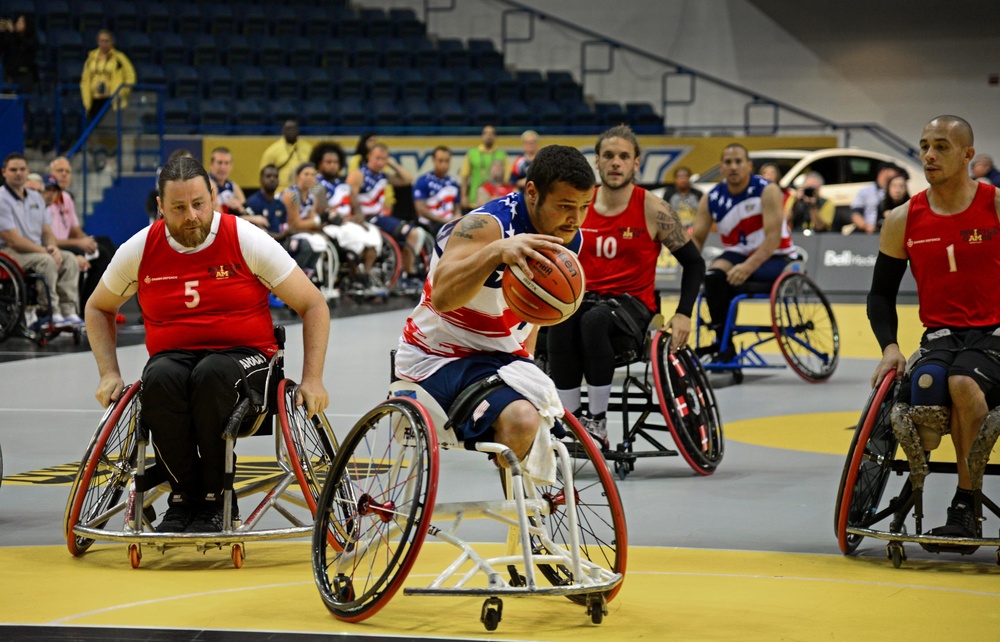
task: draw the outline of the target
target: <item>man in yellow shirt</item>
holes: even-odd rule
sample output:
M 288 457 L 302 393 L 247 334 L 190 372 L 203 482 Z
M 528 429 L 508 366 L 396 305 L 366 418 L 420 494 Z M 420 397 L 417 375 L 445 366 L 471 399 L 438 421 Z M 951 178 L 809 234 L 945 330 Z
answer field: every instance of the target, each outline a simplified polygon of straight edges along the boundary
M 312 144 L 299 139 L 299 126 L 296 120 L 287 120 L 282 127 L 282 137 L 270 145 L 263 154 L 260 161 L 260 170 L 271 164 L 279 170 L 279 184 L 276 193 L 280 193 L 295 182 L 295 171 L 298 166 L 309 161 L 313 148 Z
M 107 30 L 100 30 L 97 37 L 98 47 L 90 51 L 83 67 L 80 84 L 82 102 L 87 112 L 88 121 L 92 119 L 115 93 L 121 85 L 132 85 L 136 83 L 136 75 L 133 65 L 125 54 L 115 48 L 113 34 Z M 119 94 L 113 109 L 121 109 L 126 106 L 129 88 L 125 87 Z
M 506 152 L 495 147 L 496 130 L 493 126 L 487 125 L 482 129 L 482 143 L 476 148 L 467 151 L 460 172 L 461 202 L 467 211 L 474 209 L 480 186 L 490 181 L 490 167 L 497 161 L 503 161 L 505 170 L 504 176 L 509 175 Z

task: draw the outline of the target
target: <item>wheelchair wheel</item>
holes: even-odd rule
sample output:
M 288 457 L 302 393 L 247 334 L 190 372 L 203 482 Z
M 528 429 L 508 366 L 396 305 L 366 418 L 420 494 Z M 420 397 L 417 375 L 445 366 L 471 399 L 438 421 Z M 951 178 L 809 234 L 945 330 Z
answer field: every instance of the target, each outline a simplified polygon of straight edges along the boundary
M 117 402 L 109 406 L 82 460 L 70 494 L 64 518 L 64 532 L 70 553 L 75 556 L 81 555 L 93 544 L 94 540 L 73 534 L 73 529 L 78 525 L 94 528 L 104 528 L 113 515 L 125 512 L 125 503 L 121 498 L 127 494 L 134 470 L 138 449 L 137 428 L 140 406 L 138 394 L 140 387 L 138 383 L 126 388 Z
M 391 289 L 396 283 L 401 273 L 402 265 L 402 252 L 396 240 L 390 235 L 383 230 L 380 230 L 382 237 L 382 247 L 377 257 L 373 266 L 373 276 L 377 268 L 377 273 L 381 281 L 380 285 Z
M 896 383 L 893 371 L 873 390 L 861 415 L 850 447 L 838 490 L 835 514 L 835 530 L 841 551 L 846 554 L 854 553 L 864 536 L 847 533 L 847 527 L 866 527 L 880 520 L 877 509 L 889 477 L 898 443 L 891 426 L 890 413 L 896 394 Z
M 687 347 L 674 352 L 669 349 L 670 333 L 658 330 L 651 344 L 651 362 L 653 366 L 653 377 L 661 412 L 680 453 L 694 471 L 702 475 L 709 475 L 713 473 L 721 461 L 724 453 L 723 427 L 712 387 L 705 371 L 695 354 Z
M 0 342 L 9 337 L 18 327 L 22 321 L 27 303 L 27 289 L 19 268 L 9 257 L 0 254 Z
M 824 381 L 832 375 L 837 366 L 840 344 L 838 327 L 829 301 L 814 282 L 801 273 L 785 272 L 775 282 L 771 292 L 771 309 L 773 330 L 782 354 L 794 372 L 807 381 L 812 382 Z
M 614 479 L 598 446 L 572 414 L 568 413 L 562 420 L 577 442 L 569 449 L 573 457 L 573 480 L 577 498 L 577 514 L 582 557 L 617 573 L 625 573 L 627 557 L 627 532 L 624 511 Z M 560 510 L 565 498 L 563 476 L 559 468 L 555 485 L 538 487 L 539 493 L 551 502 L 554 511 L 545 518 L 552 541 L 567 549 L 569 545 L 568 521 L 564 511 Z M 572 573 L 568 568 L 546 564 L 538 564 L 539 570 L 553 586 L 574 584 Z M 577 604 L 586 605 L 588 596 L 584 595 L 566 596 Z M 609 603 L 622 587 L 620 583 L 604 595 Z M 533 537 L 533 547 L 540 552 L 545 552 L 541 542 Z
M 361 621 L 377 613 L 400 588 L 411 568 L 427 534 L 437 489 L 438 469 L 438 446 L 433 425 L 421 405 L 411 399 L 397 397 L 386 400 L 365 415 L 353 428 L 338 453 L 321 495 L 312 540 L 312 557 L 314 577 L 324 604 L 336 618 L 349 622 Z
M 323 484 L 338 449 L 336 438 L 328 421 L 322 413 L 316 418 L 307 418 L 305 406 L 295 406 L 295 400 L 297 385 L 289 379 L 284 379 L 278 384 L 277 395 L 277 412 L 292 469 L 303 492 L 307 505 L 314 516 Z

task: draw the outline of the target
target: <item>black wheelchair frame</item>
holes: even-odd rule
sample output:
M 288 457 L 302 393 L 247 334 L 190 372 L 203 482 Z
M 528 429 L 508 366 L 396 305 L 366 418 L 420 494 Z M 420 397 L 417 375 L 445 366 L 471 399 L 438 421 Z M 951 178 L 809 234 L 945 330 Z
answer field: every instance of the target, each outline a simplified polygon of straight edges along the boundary
M 47 299 L 46 306 L 51 309 L 51 301 L 50 286 L 41 275 L 23 271 L 17 263 L 9 256 L 0 251 L 0 343 L 13 335 L 29 339 L 41 347 L 45 346 L 49 340 L 65 332 L 71 333 L 75 346 L 82 342 L 83 330 L 78 327 L 65 327 L 39 321 L 29 323 L 27 317 L 28 310 L 33 306 L 38 306 L 38 285 L 42 284 Z

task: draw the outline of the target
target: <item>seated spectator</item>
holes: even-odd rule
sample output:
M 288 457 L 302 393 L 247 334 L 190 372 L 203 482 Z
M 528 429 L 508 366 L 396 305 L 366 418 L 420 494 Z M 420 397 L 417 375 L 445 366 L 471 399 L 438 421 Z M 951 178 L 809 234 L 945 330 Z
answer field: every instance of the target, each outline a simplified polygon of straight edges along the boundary
M 758 175 L 780 187 L 781 172 L 777 164 L 773 163 L 765 163 L 760 166 Z M 783 210 L 787 213 L 791 206 L 790 199 L 794 193 L 791 188 L 786 189 L 782 188 L 783 197 L 782 202 Z
M 267 165 L 261 170 L 259 175 L 260 187 L 247 201 L 245 205 L 245 212 L 251 217 L 262 217 L 268 222 L 265 228 L 271 237 L 281 241 L 287 234 L 287 209 L 285 205 L 276 195 L 279 178 L 277 168 L 272 165 Z
M 41 194 L 24 186 L 28 175 L 27 160 L 20 153 L 11 153 L 4 159 L 2 169 L 5 184 L 0 189 L 0 250 L 11 257 L 24 271 L 33 271 L 43 277 L 48 286 L 49 298 L 39 297 L 41 304 L 50 307 L 39 315 L 43 321 L 49 321 L 60 327 L 80 327 L 84 322 L 78 314 L 79 292 L 79 265 L 71 253 L 59 249 L 52 231 L 50 215 Z
M 475 207 L 478 208 L 493 200 L 495 200 L 516 191 L 515 186 L 509 183 L 504 182 L 506 171 L 505 161 L 501 159 L 496 159 L 490 166 L 488 181 L 480 185 L 476 194 Z
M 971 174 L 973 179 L 1000 187 L 1000 171 L 995 167 L 992 157 L 986 154 L 979 154 L 973 159 L 971 167 Z
M 39 41 L 31 18 L 23 13 L 12 18 L 0 18 L 0 59 L 3 63 L 3 83 L 17 86 L 17 93 L 24 95 L 33 93 L 39 80 L 37 57 L 39 49 Z
M 677 168 L 674 173 L 674 184 L 666 189 L 663 198 L 677 215 L 684 227 L 689 232 L 693 224 L 702 192 L 691 186 L 691 171 L 689 167 L 683 166 Z
M 25 182 L 25 187 L 40 193 L 44 190 L 44 182 L 43 177 L 38 173 L 32 172 L 29 173 Z
M 294 183 L 294 173 L 301 164 L 309 161 L 312 150 L 312 146 L 309 142 L 299 139 L 300 129 L 297 120 L 287 120 L 282 127 L 282 137 L 271 144 L 262 155 L 259 166 L 261 170 L 267 165 L 273 165 L 279 170 L 279 193 Z
M 51 228 L 59 248 L 73 254 L 80 270 L 79 300 L 85 302 L 93 292 L 104 273 L 115 251 L 113 243 L 106 237 L 95 238 L 86 234 L 80 226 L 73 201 L 69 194 L 64 194 L 56 176 L 48 175 L 45 180 L 43 196 L 51 219 Z
M 321 233 L 323 224 L 319 215 L 326 212 L 327 206 L 324 187 L 316 182 L 316 166 L 307 161 L 295 169 L 295 183 L 282 192 L 280 198 L 287 212 L 289 238 L 285 240 L 285 247 L 310 279 L 315 275 L 317 262 L 327 246 L 326 237 Z
M 818 232 L 825 232 L 830 230 L 832 226 L 836 208 L 833 202 L 823 197 L 821 192 L 824 182 L 822 175 L 817 172 L 809 172 L 794 197 L 790 208 L 785 215 L 791 231 Z
M 895 208 L 907 202 L 911 198 L 908 192 L 907 177 L 903 175 L 898 175 L 891 180 L 887 185 L 885 197 L 879 206 L 877 226 L 880 229 L 887 214 Z
M 244 205 L 246 200 L 243 190 L 229 178 L 233 166 L 232 161 L 232 155 L 229 149 L 224 147 L 217 147 L 210 153 L 209 168 L 209 173 L 215 193 L 220 212 L 233 214 L 245 218 Z M 259 222 L 251 221 L 259 226 Z
M 433 170 L 417 178 L 413 189 L 414 201 L 419 217 L 419 222 L 434 235 L 460 211 L 460 186 L 457 180 L 448 174 L 452 156 L 449 148 L 443 145 L 435 148 L 433 152 Z
M 877 232 L 878 211 L 879 205 L 885 197 L 885 189 L 891 179 L 900 173 L 899 168 L 892 163 L 883 162 L 876 168 L 876 178 L 874 182 L 863 187 L 859 190 L 851 204 L 851 212 L 853 231 L 870 234 Z
M 368 155 L 370 151 L 378 142 L 377 132 L 369 131 L 361 134 L 356 145 L 355 152 L 348 160 L 346 173 L 349 175 L 368 163 Z M 387 184 L 385 187 L 383 207 L 384 211 L 392 211 L 395 204 L 395 192 L 392 184 Z
M 527 171 L 537 152 L 539 147 L 539 137 L 536 131 L 528 130 L 522 133 L 521 138 L 523 146 L 523 154 L 515 159 L 511 167 L 510 181 L 519 191 L 523 191 L 526 181 Z

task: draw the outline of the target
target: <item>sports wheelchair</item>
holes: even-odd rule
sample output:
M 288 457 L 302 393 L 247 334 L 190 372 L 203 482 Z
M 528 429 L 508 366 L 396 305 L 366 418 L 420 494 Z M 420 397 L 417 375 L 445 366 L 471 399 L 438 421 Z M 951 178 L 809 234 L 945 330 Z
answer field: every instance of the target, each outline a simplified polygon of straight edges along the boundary
M 501 596 L 560 595 L 584 607 L 593 624 L 601 622 L 624 577 L 627 553 L 627 535 L 624 513 L 615 483 L 595 443 L 571 414 L 563 420 L 569 444 L 553 439 L 550 446 L 557 463 L 556 482 L 539 485 L 524 472 L 514 454 L 500 443 L 477 443 L 476 450 L 505 460 L 508 466 L 500 468 L 504 500 L 435 503 L 439 472 L 439 449 L 464 449 L 451 427 L 465 420 L 502 381 L 496 375 L 471 386 L 454 402 L 450 416 L 416 384 L 401 381 L 393 383 L 391 396 L 360 419 L 343 443 L 321 495 L 313 536 L 313 567 L 315 580 L 325 606 L 340 620 L 356 623 L 376 614 L 403 585 L 428 534 L 459 549 L 458 557 L 425 588 L 404 587 L 405 595 L 459 595 L 484 597 L 479 619 L 489 631 L 496 630 L 504 610 Z M 485 557 L 457 534 L 462 521 L 471 518 L 487 518 L 509 527 L 504 555 Z M 586 456 L 572 459 L 568 450 L 573 449 Z
M 402 254 L 398 244 L 390 235 L 381 230 L 382 247 L 374 262 L 369 280 L 357 278 L 352 273 L 353 268 L 361 261 L 355 253 L 343 249 L 335 239 L 328 240 L 326 251 L 320 254 L 315 269 L 314 281 L 329 302 L 338 299 L 343 295 L 354 299 L 377 298 L 385 298 L 397 287 L 402 267 Z
M 929 552 L 971 554 L 980 546 L 1000 546 L 1000 537 L 984 537 L 982 533 L 983 507 L 1000 518 L 1000 506 L 983 493 L 983 476 L 1000 474 L 1000 466 L 986 462 L 1000 431 L 1000 410 L 991 410 L 971 449 L 969 466 L 975 493 L 976 538 L 968 538 L 934 535 L 923 531 L 923 489 L 926 475 L 933 472 L 956 474 L 957 463 L 933 461 L 923 442 L 926 429 L 942 435 L 948 423 L 915 412 L 918 408 L 897 402 L 900 386 L 892 371 L 888 374 L 871 393 L 856 427 L 838 489 L 834 525 L 839 547 L 845 555 L 853 554 L 865 536 L 887 541 L 886 552 L 894 567 L 899 568 L 906 559 L 903 542 L 916 543 Z M 883 496 L 891 473 L 907 476 L 898 495 L 884 502 Z M 912 508 L 912 531 L 908 533 L 907 518 Z M 1000 565 L 1000 547 L 995 557 Z
M 723 426 L 712 386 L 704 368 L 694 352 L 688 347 L 675 351 L 670 350 L 671 334 L 665 330 L 663 316 L 657 313 L 650 323 L 641 346 L 626 336 L 613 339 L 616 369 L 625 369 L 620 389 L 613 389 L 608 412 L 621 412 L 623 431 L 622 441 L 611 450 L 603 450 L 604 457 L 613 463 L 615 473 L 623 480 L 634 470 L 637 459 L 680 455 L 696 473 L 707 476 L 713 474 L 724 455 Z M 540 328 L 537 357 L 544 371 L 547 367 L 545 355 L 546 335 L 545 328 Z M 667 447 L 656 434 L 668 432 L 677 450 Z M 585 388 L 581 399 L 587 400 Z
M 82 342 L 83 328 L 58 326 L 50 322 L 38 321 L 36 309 L 42 305 L 39 299 L 43 290 L 46 301 L 45 307 L 51 310 L 50 286 L 41 275 L 25 271 L 9 256 L 0 251 L 0 343 L 15 334 L 32 341 L 43 348 L 49 340 L 64 332 L 71 333 L 75 346 Z
M 784 368 L 782 364 L 769 363 L 758 351 L 759 347 L 775 340 L 786 362 L 798 376 L 812 383 L 824 381 L 832 375 L 838 363 L 840 347 L 839 330 L 830 304 L 826 296 L 810 278 L 800 271 L 801 263 L 794 262 L 771 284 L 748 282 L 736 288 L 737 294 L 730 303 L 721 338 L 710 327 L 704 293 L 699 295 L 696 307 L 695 342 L 699 354 L 704 353 L 702 363 L 708 372 L 731 372 L 735 383 L 742 383 L 745 369 Z M 767 323 L 758 318 L 758 323 L 740 323 L 738 316 L 741 301 L 769 301 L 770 315 Z M 737 349 L 737 337 L 745 334 L 753 335 L 748 344 L 741 342 Z M 717 351 L 707 352 L 712 345 L 718 346 Z
M 337 441 L 324 414 L 308 419 L 304 406 L 295 407 L 297 384 L 283 376 L 284 328 L 276 327 L 279 349 L 270 361 L 265 400 L 241 399 L 223 432 L 226 443 L 226 478 L 224 494 L 224 529 L 217 533 L 159 533 L 151 531 L 155 515 L 154 502 L 169 491 L 165 472 L 151 460 L 150 435 L 140 418 L 140 381 L 127 387 L 119 399 L 108 407 L 84 455 L 70 493 L 64 517 L 64 534 L 71 555 L 83 555 L 97 539 L 126 543 L 131 567 L 139 567 L 144 543 L 162 552 L 174 547 L 192 546 L 201 551 L 228 546 L 234 567 L 241 568 L 245 559 L 245 542 L 305 536 L 312 532 L 312 519 L 323 481 L 337 449 Z M 250 436 L 261 430 L 276 415 L 281 429 L 274 434 L 278 472 L 234 488 L 235 466 L 234 445 L 237 437 Z M 234 496 L 244 497 L 259 493 L 265 494 L 242 523 L 236 514 Z M 265 514 L 272 508 L 291 523 L 291 528 L 258 528 Z M 292 491 L 296 483 L 302 494 Z

